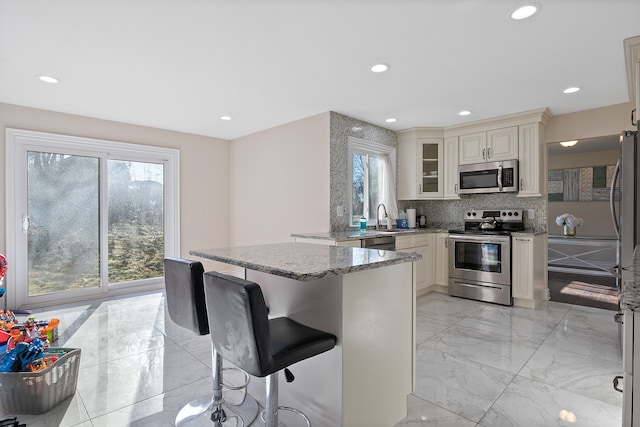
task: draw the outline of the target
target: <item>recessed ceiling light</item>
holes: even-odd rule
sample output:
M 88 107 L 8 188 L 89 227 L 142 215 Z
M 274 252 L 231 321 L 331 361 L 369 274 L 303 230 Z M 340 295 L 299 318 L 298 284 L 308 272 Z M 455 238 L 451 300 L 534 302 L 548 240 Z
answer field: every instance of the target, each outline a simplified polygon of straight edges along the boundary
M 229 121 L 233 119 L 229 116 L 224 115 L 226 116 L 221 116 L 220 119 L 225 121 Z
M 397 121 L 397 119 L 395 118 L 387 118 L 385 121 L 388 123 L 393 123 Z
M 572 141 L 568 141 L 560 142 L 560 144 L 564 147 L 571 147 L 577 144 L 578 142 L 578 140 L 570 140 Z
M 375 73 L 381 73 L 386 71 L 391 67 L 387 64 L 381 63 L 377 64 L 376 64 L 371 67 L 370 70 Z
M 56 83 L 60 82 L 60 79 L 57 78 L 52 76 L 42 75 L 38 75 L 37 77 L 42 81 L 48 83 Z
M 564 95 L 565 94 L 570 94 L 575 93 L 581 90 L 581 88 L 579 87 L 569 87 L 563 90 Z
M 532 16 L 536 13 L 540 11 L 541 5 L 534 3 L 523 5 L 511 12 L 510 18 L 514 20 L 522 20 L 528 18 Z
M 458 115 L 462 116 L 466 116 L 471 114 L 471 111 L 467 110 L 463 110 L 458 113 Z

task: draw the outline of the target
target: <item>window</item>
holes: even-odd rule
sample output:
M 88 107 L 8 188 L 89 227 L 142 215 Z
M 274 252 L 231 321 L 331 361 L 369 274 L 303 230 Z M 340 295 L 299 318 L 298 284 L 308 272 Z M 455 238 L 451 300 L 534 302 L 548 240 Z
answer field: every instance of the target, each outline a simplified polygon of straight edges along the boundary
M 368 225 L 375 225 L 376 211 L 380 203 L 384 204 L 389 215 L 393 218 L 397 218 L 397 210 L 395 186 L 395 148 L 351 137 L 349 141 L 350 175 L 350 226 L 355 227 L 359 226 L 361 216 L 366 216 Z M 384 215 L 381 209 L 380 216 Z
M 166 254 L 178 254 L 178 174 L 179 154 L 177 150 L 98 140 L 7 129 L 7 253 L 12 263 L 12 274 L 7 285 L 14 284 L 9 293 L 11 306 L 34 305 L 56 301 L 67 301 L 117 290 L 122 293 L 160 286 L 163 278 L 162 260 Z

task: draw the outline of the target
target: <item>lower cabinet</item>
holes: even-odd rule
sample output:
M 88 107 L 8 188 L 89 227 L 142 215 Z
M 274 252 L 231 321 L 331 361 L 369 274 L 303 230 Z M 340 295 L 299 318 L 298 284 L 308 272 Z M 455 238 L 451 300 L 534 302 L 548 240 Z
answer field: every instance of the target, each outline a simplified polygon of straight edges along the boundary
M 512 239 L 512 295 L 514 299 L 514 305 L 534 308 L 537 304 L 545 299 L 547 290 L 548 289 L 545 271 L 546 261 L 546 235 L 533 235 L 529 236 L 514 236 Z
M 434 257 L 433 254 L 435 234 L 430 233 L 418 234 L 420 235 L 400 236 L 396 236 L 396 251 L 403 252 L 415 252 L 422 255 L 422 259 L 416 262 L 416 294 L 419 295 L 426 292 L 429 287 L 432 286 L 435 281 Z
M 443 287 L 448 288 L 449 265 L 448 264 L 448 233 L 437 233 L 435 237 L 435 284 Z

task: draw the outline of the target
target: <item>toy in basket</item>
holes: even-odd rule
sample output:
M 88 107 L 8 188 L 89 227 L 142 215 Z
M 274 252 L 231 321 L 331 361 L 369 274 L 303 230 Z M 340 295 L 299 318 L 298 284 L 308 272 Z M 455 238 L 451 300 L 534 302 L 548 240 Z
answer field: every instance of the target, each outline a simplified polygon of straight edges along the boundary
M 0 412 L 15 414 L 41 414 L 50 410 L 75 393 L 76 389 L 81 350 L 72 348 L 56 348 L 52 347 L 44 351 L 44 355 L 50 357 L 57 357 L 56 361 L 44 369 L 34 372 L 0 372 Z

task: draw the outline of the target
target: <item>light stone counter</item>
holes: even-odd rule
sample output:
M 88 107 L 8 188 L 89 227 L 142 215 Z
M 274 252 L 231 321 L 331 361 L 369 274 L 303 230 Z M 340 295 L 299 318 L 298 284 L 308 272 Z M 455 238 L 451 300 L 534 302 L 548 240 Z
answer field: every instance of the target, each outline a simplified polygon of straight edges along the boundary
M 292 237 L 306 239 L 326 240 L 340 242 L 359 240 L 372 237 L 393 235 L 394 236 L 412 235 L 417 234 L 449 232 L 446 228 L 433 228 L 399 229 L 395 228 L 391 230 L 383 229 L 379 230 L 369 229 L 363 232 L 356 230 L 337 232 L 298 233 L 291 234 Z
M 252 270 L 301 281 L 309 281 L 331 276 L 345 274 L 403 263 L 416 261 L 422 258 L 421 254 L 346 247 L 318 245 L 303 243 L 280 243 L 254 246 L 191 250 L 189 254 Z

